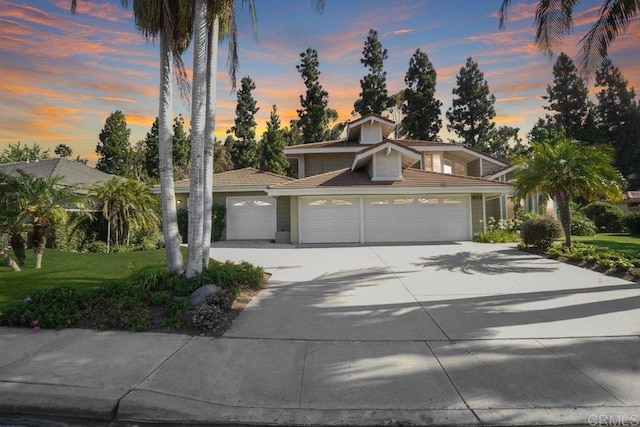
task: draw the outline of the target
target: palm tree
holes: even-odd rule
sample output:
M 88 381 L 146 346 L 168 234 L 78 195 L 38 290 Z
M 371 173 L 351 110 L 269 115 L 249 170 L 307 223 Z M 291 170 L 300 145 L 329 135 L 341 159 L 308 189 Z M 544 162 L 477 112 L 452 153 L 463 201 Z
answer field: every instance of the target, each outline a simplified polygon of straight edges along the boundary
M 115 244 L 125 243 L 128 245 L 131 231 L 148 231 L 156 229 L 159 225 L 160 219 L 157 213 L 158 205 L 158 200 L 151 192 L 148 186 L 141 182 L 131 179 L 113 178 L 106 182 L 94 184 L 89 190 L 89 197 L 101 206 L 103 216 L 107 222 L 107 251 L 109 251 L 112 240 Z
M 34 248 L 36 256 L 36 270 L 41 268 L 43 254 L 46 246 L 47 233 L 50 228 L 67 222 L 69 218 L 69 209 L 84 211 L 84 202 L 83 197 L 78 195 L 74 186 L 63 186 L 59 183 L 63 177 L 42 178 L 33 176 L 20 172 L 19 177 L 12 177 L 10 183 L 15 192 L 15 196 L 19 207 L 18 220 L 31 229 Z
M 571 247 L 571 216 L 569 204 L 575 198 L 579 197 L 589 201 L 602 197 L 614 200 L 620 197 L 624 181 L 613 165 L 613 157 L 611 151 L 601 146 L 587 146 L 566 137 L 565 131 L 561 131 L 548 136 L 546 140 L 532 144 L 532 152 L 526 157 L 521 158 L 515 163 L 518 167 L 514 184 L 515 196 L 521 199 L 529 195 L 541 193 L 554 199 L 558 206 L 559 216 L 565 235 L 567 247 Z
M 580 67 L 583 72 L 592 73 L 607 56 L 608 48 L 617 37 L 625 32 L 640 10 L 640 0 L 603 0 L 597 20 L 581 40 L 580 61 Z M 573 22 L 573 9 L 580 0 L 540 0 L 537 7 L 535 21 L 536 33 L 535 40 L 541 50 L 552 57 L 560 49 L 563 36 L 570 32 Z M 508 10 L 511 5 L 511 0 L 503 0 L 499 12 L 500 28 L 504 28 Z

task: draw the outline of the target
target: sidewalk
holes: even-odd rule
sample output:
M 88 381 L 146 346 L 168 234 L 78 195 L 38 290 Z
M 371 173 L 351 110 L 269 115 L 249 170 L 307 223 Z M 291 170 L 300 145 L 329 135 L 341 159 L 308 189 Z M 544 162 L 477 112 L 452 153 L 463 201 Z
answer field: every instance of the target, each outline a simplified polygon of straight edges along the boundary
M 27 329 L 0 328 L 0 424 L 37 425 L 44 420 L 62 420 L 64 425 L 131 425 L 139 423 L 265 425 L 522 425 L 540 424 L 585 425 L 603 424 L 638 425 L 640 418 L 640 337 L 602 337 L 598 338 L 442 341 L 324 341 L 279 339 L 213 338 L 151 333 L 97 332 L 76 329 L 33 332 Z M 24 424 L 25 417 L 41 421 Z

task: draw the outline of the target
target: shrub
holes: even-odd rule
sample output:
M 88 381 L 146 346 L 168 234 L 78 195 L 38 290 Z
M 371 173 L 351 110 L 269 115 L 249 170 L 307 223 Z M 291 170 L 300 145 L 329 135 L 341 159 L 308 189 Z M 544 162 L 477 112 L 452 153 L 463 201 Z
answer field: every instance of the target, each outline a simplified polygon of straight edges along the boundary
M 205 304 L 198 308 L 192 317 L 192 324 L 196 327 L 204 329 L 211 329 L 215 327 L 226 318 L 226 314 L 230 311 L 233 303 L 234 297 L 232 293 L 223 289 L 222 289 L 217 292 L 207 295 Z
M 97 253 L 107 253 L 107 245 L 105 242 L 99 241 L 95 241 L 86 245 L 86 249 L 88 252 Z
M 60 329 L 75 325 L 80 319 L 82 311 L 85 307 L 85 303 L 83 299 L 74 289 L 60 288 L 39 290 L 30 297 L 25 298 L 23 302 L 14 305 L 7 308 L 0 317 L 0 325 L 13 326 L 31 326 L 35 320 L 40 327 Z
M 584 215 L 578 212 L 574 212 L 572 215 L 571 234 L 577 236 L 594 236 L 597 231 L 596 227 L 593 221 Z
M 521 236 L 525 245 L 532 246 L 539 248 L 545 249 L 552 245 L 554 241 L 562 236 L 563 231 L 559 222 L 552 218 L 548 217 L 535 217 L 526 220 L 522 223 L 521 230 Z
M 582 213 L 592 220 L 595 224 L 597 230 L 604 232 L 615 233 L 623 231 L 623 222 L 624 212 L 618 207 L 609 203 L 603 202 L 595 202 L 586 206 L 582 209 Z
M 245 261 L 240 263 L 236 263 L 229 261 L 222 263 L 215 261 L 211 261 L 209 269 L 205 274 L 207 283 L 213 283 L 221 287 L 229 289 L 230 287 L 241 286 L 246 286 L 252 288 L 258 288 L 264 283 L 264 271 L 261 267 L 257 267 Z
M 473 237 L 473 242 L 486 243 L 506 243 L 513 242 L 518 240 L 518 234 L 501 231 L 486 231 L 488 232 L 483 232 Z
M 623 221 L 625 226 L 631 235 L 640 235 L 640 211 L 636 210 L 637 211 L 630 211 L 625 213 Z
M 497 231 L 509 233 L 515 233 L 519 230 L 523 220 L 517 219 L 501 219 L 497 220 L 493 217 L 489 217 L 487 221 L 486 228 L 487 232 Z
M 214 204 L 212 208 L 212 241 L 216 241 L 220 239 L 222 231 L 225 225 L 226 209 L 224 205 Z M 182 236 L 182 242 L 187 244 L 188 228 L 188 210 L 185 208 L 180 208 L 177 212 L 178 227 L 180 235 Z

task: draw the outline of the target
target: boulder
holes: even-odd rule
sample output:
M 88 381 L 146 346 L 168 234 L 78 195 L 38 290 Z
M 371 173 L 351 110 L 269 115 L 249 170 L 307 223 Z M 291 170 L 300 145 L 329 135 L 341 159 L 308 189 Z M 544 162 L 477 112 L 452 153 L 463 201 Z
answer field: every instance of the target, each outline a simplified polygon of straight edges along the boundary
M 208 284 L 200 287 L 193 292 L 189 297 L 190 303 L 192 307 L 198 307 L 205 303 L 207 295 L 212 294 L 219 292 L 220 288 L 213 284 Z

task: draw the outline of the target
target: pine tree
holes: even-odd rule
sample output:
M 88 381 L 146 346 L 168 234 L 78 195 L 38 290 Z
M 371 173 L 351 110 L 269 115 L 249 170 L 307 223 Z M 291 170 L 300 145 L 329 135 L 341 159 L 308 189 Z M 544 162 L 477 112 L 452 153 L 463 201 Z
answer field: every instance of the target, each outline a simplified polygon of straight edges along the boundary
M 318 54 L 316 50 L 308 47 L 306 51 L 300 54 L 301 62 L 296 68 L 300 74 L 307 89 L 305 96 L 300 95 L 301 109 L 297 111 L 299 117 L 298 126 L 302 131 L 303 139 L 304 143 L 318 142 L 323 140 L 329 123 L 328 94 L 319 83 L 319 78 L 320 72 L 318 69 L 319 65 Z
M 627 80 L 620 71 L 609 59 L 605 59 L 600 69 L 596 73 L 596 87 L 601 89 L 596 95 L 598 103 L 595 108 L 597 125 L 606 142 L 612 145 L 615 151 L 616 165 L 622 174 L 628 179 L 630 188 L 637 188 L 640 184 L 640 106 L 635 98 L 635 92 L 633 88 L 629 88 Z
M 259 109 L 256 106 L 256 102 L 252 95 L 251 91 L 256 89 L 255 84 L 248 75 L 241 80 L 241 88 L 237 94 L 237 100 L 235 124 L 230 130 L 235 135 L 236 140 L 231 149 L 231 158 L 236 169 L 259 166 L 258 148 L 255 136 L 256 123 L 255 119 L 255 115 Z
M 260 167 L 261 170 L 283 175 L 289 175 L 289 163 L 284 155 L 283 151 L 285 144 L 284 133 L 280 126 L 280 120 L 277 111 L 276 105 L 273 105 L 266 131 L 263 135 L 261 146 Z
M 404 91 L 403 97 L 405 102 L 402 106 L 402 112 L 404 116 L 401 123 L 401 134 L 411 139 L 432 140 L 437 140 L 439 132 L 442 126 L 442 121 L 440 117 L 442 103 L 434 97 L 436 84 L 437 73 L 427 55 L 418 48 L 412 57 L 404 80 L 407 87 Z
M 73 152 L 72 148 L 70 147 L 66 144 L 59 144 L 55 147 L 54 152 L 58 157 L 63 158 L 67 158 L 72 156 Z
M 389 102 L 388 94 L 386 86 L 386 73 L 383 69 L 384 65 L 384 60 L 388 58 L 387 49 L 382 49 L 382 46 L 378 39 L 378 35 L 377 31 L 370 29 L 369 33 L 362 52 L 363 56 L 359 62 L 369 69 L 369 74 L 365 75 L 360 81 L 361 89 L 360 97 L 354 104 L 354 111 L 362 116 L 372 113 L 379 114 L 385 111 Z
M 173 139 L 172 137 L 173 149 L 174 179 L 184 179 L 189 176 L 190 166 L 190 136 L 185 130 L 184 119 L 180 113 L 173 121 Z
M 477 63 L 469 56 L 465 66 L 460 69 L 460 73 L 456 76 L 457 84 L 452 91 L 454 96 L 451 108 L 447 111 L 446 116 L 449 121 L 447 129 L 456 133 L 462 140 L 463 144 L 482 151 L 488 151 L 487 141 L 490 134 L 495 127 L 493 120 L 495 113 L 494 107 L 495 97 L 490 93 L 488 84 L 479 68 Z
M 159 137 L 158 118 L 156 117 L 149 132 L 148 131 L 142 144 L 144 148 L 143 150 L 144 156 L 144 168 L 148 177 L 154 181 L 159 179 L 159 155 L 158 151 Z
M 556 129 L 563 127 L 568 138 L 581 140 L 587 142 L 592 137 L 588 131 L 584 131 L 583 128 L 589 113 L 588 89 L 584 81 L 579 75 L 573 62 L 567 54 L 561 53 L 553 67 L 553 85 L 547 85 L 547 95 L 542 98 L 548 100 L 549 104 L 543 108 L 554 113 L 551 117 L 551 121 Z
M 96 147 L 96 152 L 99 157 L 96 168 L 104 172 L 114 174 L 119 176 L 128 177 L 132 175 L 131 161 L 132 151 L 129 139 L 131 131 L 127 126 L 125 115 L 118 109 L 106 119 L 104 127 L 99 135 L 99 141 Z

